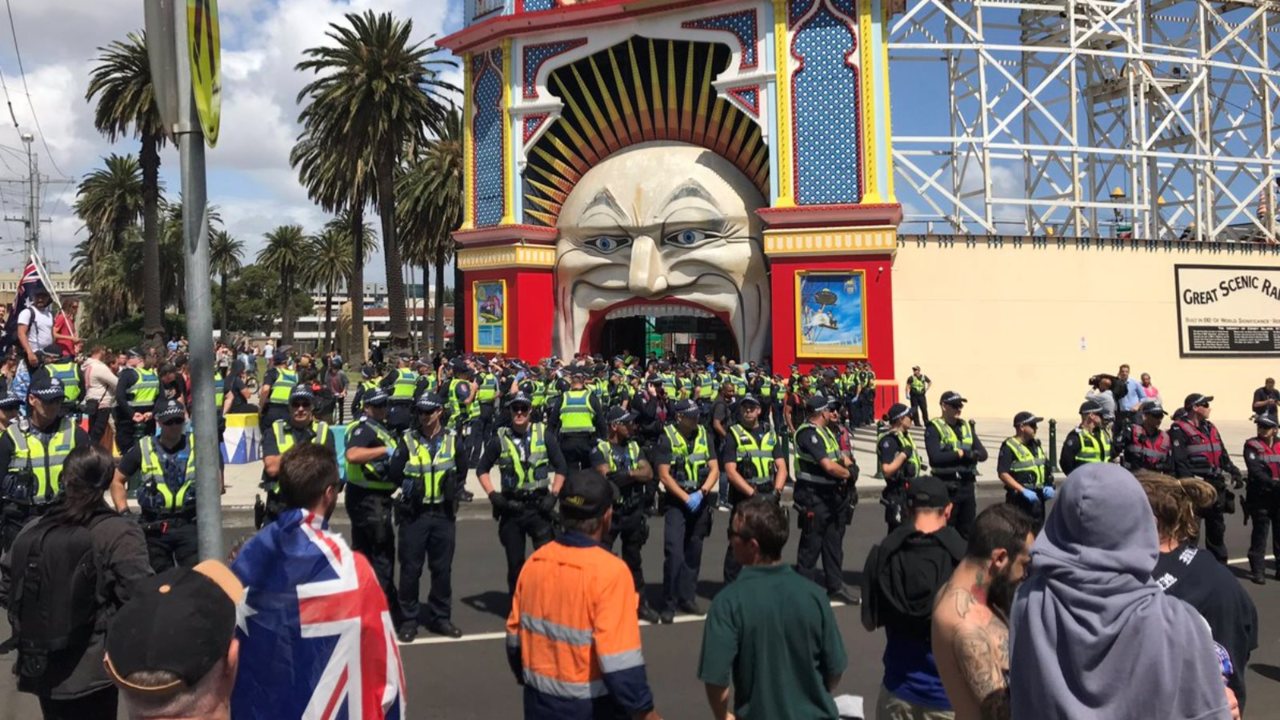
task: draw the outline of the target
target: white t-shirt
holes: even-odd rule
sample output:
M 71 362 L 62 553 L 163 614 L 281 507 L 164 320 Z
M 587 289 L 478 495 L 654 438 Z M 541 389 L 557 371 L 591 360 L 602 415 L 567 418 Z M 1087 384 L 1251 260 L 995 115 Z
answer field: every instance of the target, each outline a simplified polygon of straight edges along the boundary
M 28 326 L 28 345 L 32 351 L 38 353 L 40 349 L 53 343 L 53 333 L 54 317 L 51 306 L 42 311 L 33 305 L 23 309 L 19 315 L 18 324 Z

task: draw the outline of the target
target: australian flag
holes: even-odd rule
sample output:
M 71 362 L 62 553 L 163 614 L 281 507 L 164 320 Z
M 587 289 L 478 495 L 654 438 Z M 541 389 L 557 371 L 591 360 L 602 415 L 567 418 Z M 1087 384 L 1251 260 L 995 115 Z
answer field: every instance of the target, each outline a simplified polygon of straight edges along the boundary
M 384 595 L 365 556 L 352 552 L 340 535 L 330 532 L 323 517 L 293 508 L 246 543 L 231 567 L 247 588 L 237 616 L 240 664 L 232 701 L 232 716 L 239 720 L 250 718 L 322 720 L 397 719 L 405 718 L 404 677 L 393 626 Z
M 35 256 L 31 256 L 25 267 L 16 291 L 13 303 L 9 305 L 2 338 L 0 338 L 0 357 L 4 357 L 17 342 L 18 317 L 22 311 L 33 304 L 36 293 L 49 287 L 44 281 L 44 273 Z

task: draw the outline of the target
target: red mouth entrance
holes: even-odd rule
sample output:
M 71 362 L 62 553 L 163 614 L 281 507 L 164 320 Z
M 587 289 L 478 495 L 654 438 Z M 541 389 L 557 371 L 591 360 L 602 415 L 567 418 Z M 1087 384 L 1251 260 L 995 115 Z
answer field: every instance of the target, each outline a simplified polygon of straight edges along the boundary
M 738 354 L 738 345 L 730 324 L 728 312 L 713 311 L 697 303 L 675 298 L 652 300 L 635 298 L 592 312 L 582 339 L 580 352 L 611 357 L 628 353 L 641 356 L 657 355 L 663 357 L 674 355 L 683 359 L 694 355 L 699 358 L 706 356 L 736 358 Z

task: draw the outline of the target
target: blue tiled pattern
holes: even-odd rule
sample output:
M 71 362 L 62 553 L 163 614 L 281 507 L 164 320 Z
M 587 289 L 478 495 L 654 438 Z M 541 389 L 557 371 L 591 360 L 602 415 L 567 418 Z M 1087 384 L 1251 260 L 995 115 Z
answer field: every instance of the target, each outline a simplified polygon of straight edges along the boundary
M 755 9 L 684 22 L 681 27 L 692 29 L 720 30 L 734 33 L 741 48 L 741 68 L 755 68 L 758 64 L 756 43 L 758 34 Z
M 736 88 L 729 91 L 751 109 L 751 112 L 758 117 L 759 111 L 759 105 L 758 88 Z
M 504 211 L 503 184 L 504 169 L 502 160 L 503 146 L 503 114 L 501 106 L 503 79 L 495 66 L 501 67 L 501 49 L 496 49 L 473 59 L 475 116 L 473 122 L 475 162 L 475 222 L 477 226 L 491 226 L 500 222 Z
M 794 51 L 803 66 L 794 76 L 793 110 L 795 119 L 795 163 L 797 170 L 797 200 L 801 205 L 855 203 L 860 199 L 859 136 L 859 99 L 857 70 L 847 64 L 846 59 L 856 48 L 853 30 L 833 14 L 825 4 L 795 33 Z
M 586 43 L 586 39 L 573 40 L 526 46 L 523 51 L 523 80 L 522 91 L 525 98 L 532 99 L 537 97 L 536 79 L 540 68 L 550 58 Z
M 556 6 L 555 0 L 524 0 L 524 7 L 525 11 L 529 12 L 550 9 Z
M 831 6 L 835 8 L 837 12 L 841 13 L 851 20 L 856 21 L 857 17 L 854 0 L 830 0 Z
M 797 22 L 808 12 L 815 2 L 822 2 L 822 0 L 792 0 L 788 3 L 789 9 L 788 18 L 790 27 L 794 27 Z

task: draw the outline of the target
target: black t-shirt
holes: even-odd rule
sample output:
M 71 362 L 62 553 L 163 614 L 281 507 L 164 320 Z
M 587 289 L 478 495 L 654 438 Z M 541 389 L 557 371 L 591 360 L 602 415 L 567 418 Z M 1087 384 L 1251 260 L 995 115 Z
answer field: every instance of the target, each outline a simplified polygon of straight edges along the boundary
M 727 431 L 729 426 L 733 424 L 736 413 L 737 405 L 736 401 L 730 402 L 723 399 L 718 399 L 712 404 L 711 414 L 712 420 L 719 420 Z
M 1274 388 L 1268 390 L 1264 385 L 1255 390 L 1253 397 L 1253 402 L 1256 403 L 1268 400 L 1275 400 L 1280 404 L 1280 389 Z M 1262 411 L 1274 413 L 1278 410 L 1277 406 L 1272 406 L 1259 410 L 1261 413 Z
M 226 392 L 232 397 L 230 411 L 232 413 L 238 413 L 253 412 L 254 405 L 244 398 L 244 392 L 246 385 L 242 378 L 237 376 L 228 379 Z
M 1185 545 L 1170 552 L 1160 554 L 1151 577 L 1169 594 L 1186 602 L 1195 608 L 1210 626 L 1214 640 L 1226 649 L 1231 658 L 1234 672 L 1228 682 L 1243 707 L 1245 700 L 1244 674 L 1251 652 L 1258 647 L 1258 619 L 1256 606 L 1229 569 L 1213 558 L 1210 554 L 1191 545 Z

